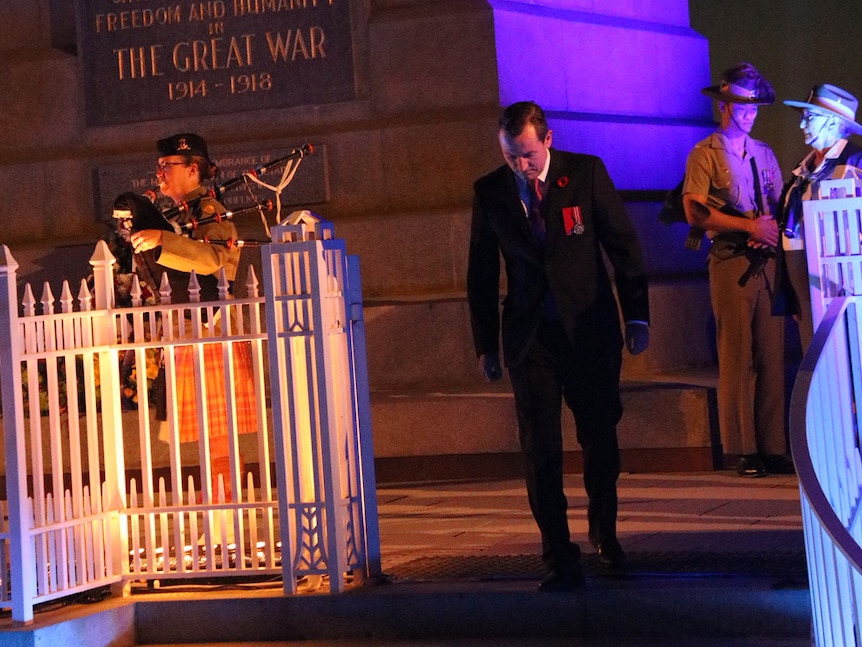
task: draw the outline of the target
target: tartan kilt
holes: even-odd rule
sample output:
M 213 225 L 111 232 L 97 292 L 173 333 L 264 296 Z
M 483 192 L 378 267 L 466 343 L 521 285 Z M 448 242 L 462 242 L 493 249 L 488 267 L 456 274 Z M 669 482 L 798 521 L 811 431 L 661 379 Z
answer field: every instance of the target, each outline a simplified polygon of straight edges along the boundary
M 194 346 L 178 346 L 175 350 L 175 401 L 177 409 L 180 442 L 191 442 L 199 440 L 196 385 L 194 370 Z M 209 438 L 228 436 L 227 401 L 225 389 L 225 372 L 222 345 L 217 343 L 203 344 L 204 354 L 204 366 Z M 250 345 L 249 341 L 232 344 L 234 378 L 232 382 L 235 412 L 238 433 L 256 433 L 258 427 L 257 410 Z

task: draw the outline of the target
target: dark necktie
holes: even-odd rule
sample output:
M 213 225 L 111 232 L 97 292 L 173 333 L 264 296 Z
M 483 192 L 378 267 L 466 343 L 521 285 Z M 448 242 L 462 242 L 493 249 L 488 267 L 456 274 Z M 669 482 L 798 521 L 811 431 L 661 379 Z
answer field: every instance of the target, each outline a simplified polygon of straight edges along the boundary
M 528 180 L 528 184 L 530 195 L 530 202 L 528 210 L 528 218 L 532 232 L 539 243 L 545 243 L 545 222 L 541 212 L 541 208 L 542 196 L 539 179 L 536 178 L 532 180 Z
M 546 223 L 541 211 L 542 195 L 541 181 L 537 178 L 528 182 L 530 201 L 528 212 L 528 218 L 532 232 L 540 247 L 544 252 L 546 241 Z M 550 288 L 546 285 L 541 307 L 541 316 L 543 320 L 548 321 L 558 320 L 559 316 L 554 298 Z

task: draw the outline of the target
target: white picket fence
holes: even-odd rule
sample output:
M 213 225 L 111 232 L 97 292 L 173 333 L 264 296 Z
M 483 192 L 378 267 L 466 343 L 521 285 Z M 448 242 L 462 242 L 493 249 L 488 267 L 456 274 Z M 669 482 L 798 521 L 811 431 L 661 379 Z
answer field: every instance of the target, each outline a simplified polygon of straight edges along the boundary
M 856 196 L 854 179 L 822 182 L 818 199 L 804 202 L 805 242 L 809 272 L 815 337 L 800 366 L 791 402 L 790 426 L 792 450 L 799 478 L 813 620 L 812 635 L 817 647 L 862 646 L 862 446 L 862 401 L 862 320 L 859 306 L 862 301 L 862 198 Z
M 46 283 L 39 313 L 30 285 L 18 296 L 15 261 L 7 247 L 0 245 L 0 386 L 2 393 L 8 523 L 0 525 L 0 607 L 11 608 L 14 621 L 31 622 L 35 605 L 107 585 L 128 593 L 130 583 L 139 581 L 281 576 L 285 593 L 296 593 L 299 579 L 328 583 L 329 591 L 341 592 L 348 582 L 381 574 L 361 292 L 358 258 L 346 255 L 343 241 L 334 238 L 332 224 L 301 211 L 272 229 L 272 243 L 262 248 L 264 296 L 250 267 L 245 298 L 230 299 L 222 276 L 219 301 L 199 303 L 196 278 L 192 275 L 188 303 L 172 304 L 169 283 L 162 282 L 160 305 L 143 306 L 136 281 L 133 307 L 114 307 L 114 257 L 101 241 L 92 256 L 93 284 L 82 281 L 76 298 L 65 280 L 58 301 Z M 193 357 L 196 402 L 207 403 L 207 391 L 224 387 L 230 477 L 213 479 L 209 432 L 195 442 L 179 442 L 175 387 L 178 352 Z M 251 377 L 257 430 L 239 429 L 237 352 L 241 349 L 251 364 Z M 168 420 L 163 426 L 156 422 L 146 382 L 156 373 L 160 359 L 164 366 Z M 197 406 L 197 428 L 209 431 L 209 408 Z M 214 347 L 224 369 L 206 376 Z M 129 391 L 131 375 L 139 386 Z

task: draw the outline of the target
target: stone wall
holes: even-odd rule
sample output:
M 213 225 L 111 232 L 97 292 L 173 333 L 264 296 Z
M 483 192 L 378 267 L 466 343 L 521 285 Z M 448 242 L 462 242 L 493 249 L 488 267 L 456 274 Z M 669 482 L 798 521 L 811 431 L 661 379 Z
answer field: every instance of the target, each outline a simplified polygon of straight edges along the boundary
M 368 327 L 371 387 L 376 391 L 479 388 L 464 301 L 472 180 L 502 163 L 495 135 L 500 105 L 529 97 L 546 105 L 560 147 L 602 155 L 620 189 L 642 193 L 628 196 L 653 276 L 654 348 L 639 358 L 627 357 L 624 372 L 631 381 L 681 367 L 710 365 L 713 360 L 702 258 L 682 251 L 681 231 L 657 225 L 655 197 L 680 179 L 685 152 L 711 126 L 710 107 L 697 91 L 710 82 L 706 41 L 689 27 L 687 2 L 616 2 L 600 8 L 592 1 L 352 0 L 356 87 L 355 98 L 348 101 L 98 126 L 86 125 L 82 62 L 76 51 L 73 4 L 64 0 L 5 0 L 0 6 L 0 93 L 0 191 L 5 198 L 0 243 L 8 245 L 37 294 L 43 281 L 77 280 L 86 275 L 95 240 L 106 231 L 93 192 L 98 170 L 131 163 L 153 164 L 155 140 L 176 132 L 197 131 L 207 138 L 212 156 L 225 151 L 277 150 L 311 142 L 324 161 L 325 201 L 291 206 L 310 209 L 335 223 L 335 232 L 361 260 Z M 430 454 L 500 448 L 492 420 L 465 445 L 455 440 L 458 415 L 437 425 L 441 432 L 420 445 Z M 384 424 L 400 426 L 400 433 L 380 432 L 378 454 L 397 457 L 402 451 L 398 438 L 413 427 L 409 414 L 395 411 L 388 400 Z M 542 86 L 522 62 L 537 55 L 553 83 Z M 683 346 L 678 343 L 678 331 L 686 326 L 699 332 Z M 689 443 L 700 448 L 709 442 L 706 431 Z M 688 62 L 683 78 L 672 76 L 682 60 Z M 255 251 L 244 250 L 246 261 L 255 262 Z M 679 85 L 694 86 L 673 95 Z

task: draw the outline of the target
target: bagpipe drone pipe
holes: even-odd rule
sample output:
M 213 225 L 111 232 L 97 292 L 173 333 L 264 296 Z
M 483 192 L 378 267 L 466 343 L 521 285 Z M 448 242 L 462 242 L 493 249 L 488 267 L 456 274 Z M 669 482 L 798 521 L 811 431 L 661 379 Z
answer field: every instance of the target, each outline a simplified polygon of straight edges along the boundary
M 190 235 L 205 244 L 219 245 L 230 248 L 237 247 L 257 247 L 271 241 L 265 240 L 211 239 L 207 237 L 196 238 L 192 233 L 202 225 L 229 220 L 252 213 L 264 213 L 273 209 L 273 201 L 264 200 L 230 211 L 198 217 L 190 217 L 183 220 L 180 216 L 194 212 L 201 200 L 208 198 L 219 199 L 225 192 L 240 186 L 249 178 L 253 178 L 278 168 L 293 161 L 299 161 L 305 156 L 313 153 L 313 148 L 309 143 L 293 150 L 290 154 L 245 172 L 238 176 L 224 181 L 208 191 L 188 201 L 183 201 L 163 210 L 158 209 L 157 202 L 159 197 L 153 190 L 140 194 L 128 192 L 120 194 L 113 203 L 113 226 L 117 236 L 128 245 L 132 233 L 152 229 Z M 160 283 L 155 280 L 165 272 L 173 286 L 177 277 L 172 277 L 173 273 L 156 262 L 156 250 L 149 250 L 145 252 L 132 254 L 135 270 L 141 280 L 147 283 L 156 300 Z
M 287 155 L 250 170 L 217 185 L 212 189 L 188 201 L 181 202 L 161 212 L 155 206 L 158 195 L 152 191 L 147 191 L 140 195 L 129 193 L 121 194 L 114 202 L 114 218 L 120 221 L 117 226 L 127 229 L 131 233 L 145 229 L 177 230 L 172 223 L 178 216 L 193 211 L 200 201 L 208 197 L 219 200 L 224 193 L 242 185 L 250 178 L 255 178 L 313 153 L 312 144 L 306 144 L 301 147 L 294 149 Z M 268 200 L 212 217 L 214 219 L 228 219 L 249 213 L 272 209 L 272 202 Z M 188 220 L 191 225 L 183 230 L 188 231 L 210 220 L 200 218 Z M 211 240 L 212 244 L 240 245 L 241 241 L 222 241 L 218 244 Z M 243 241 L 247 246 L 254 241 Z M 261 244 L 269 241 L 255 241 Z

